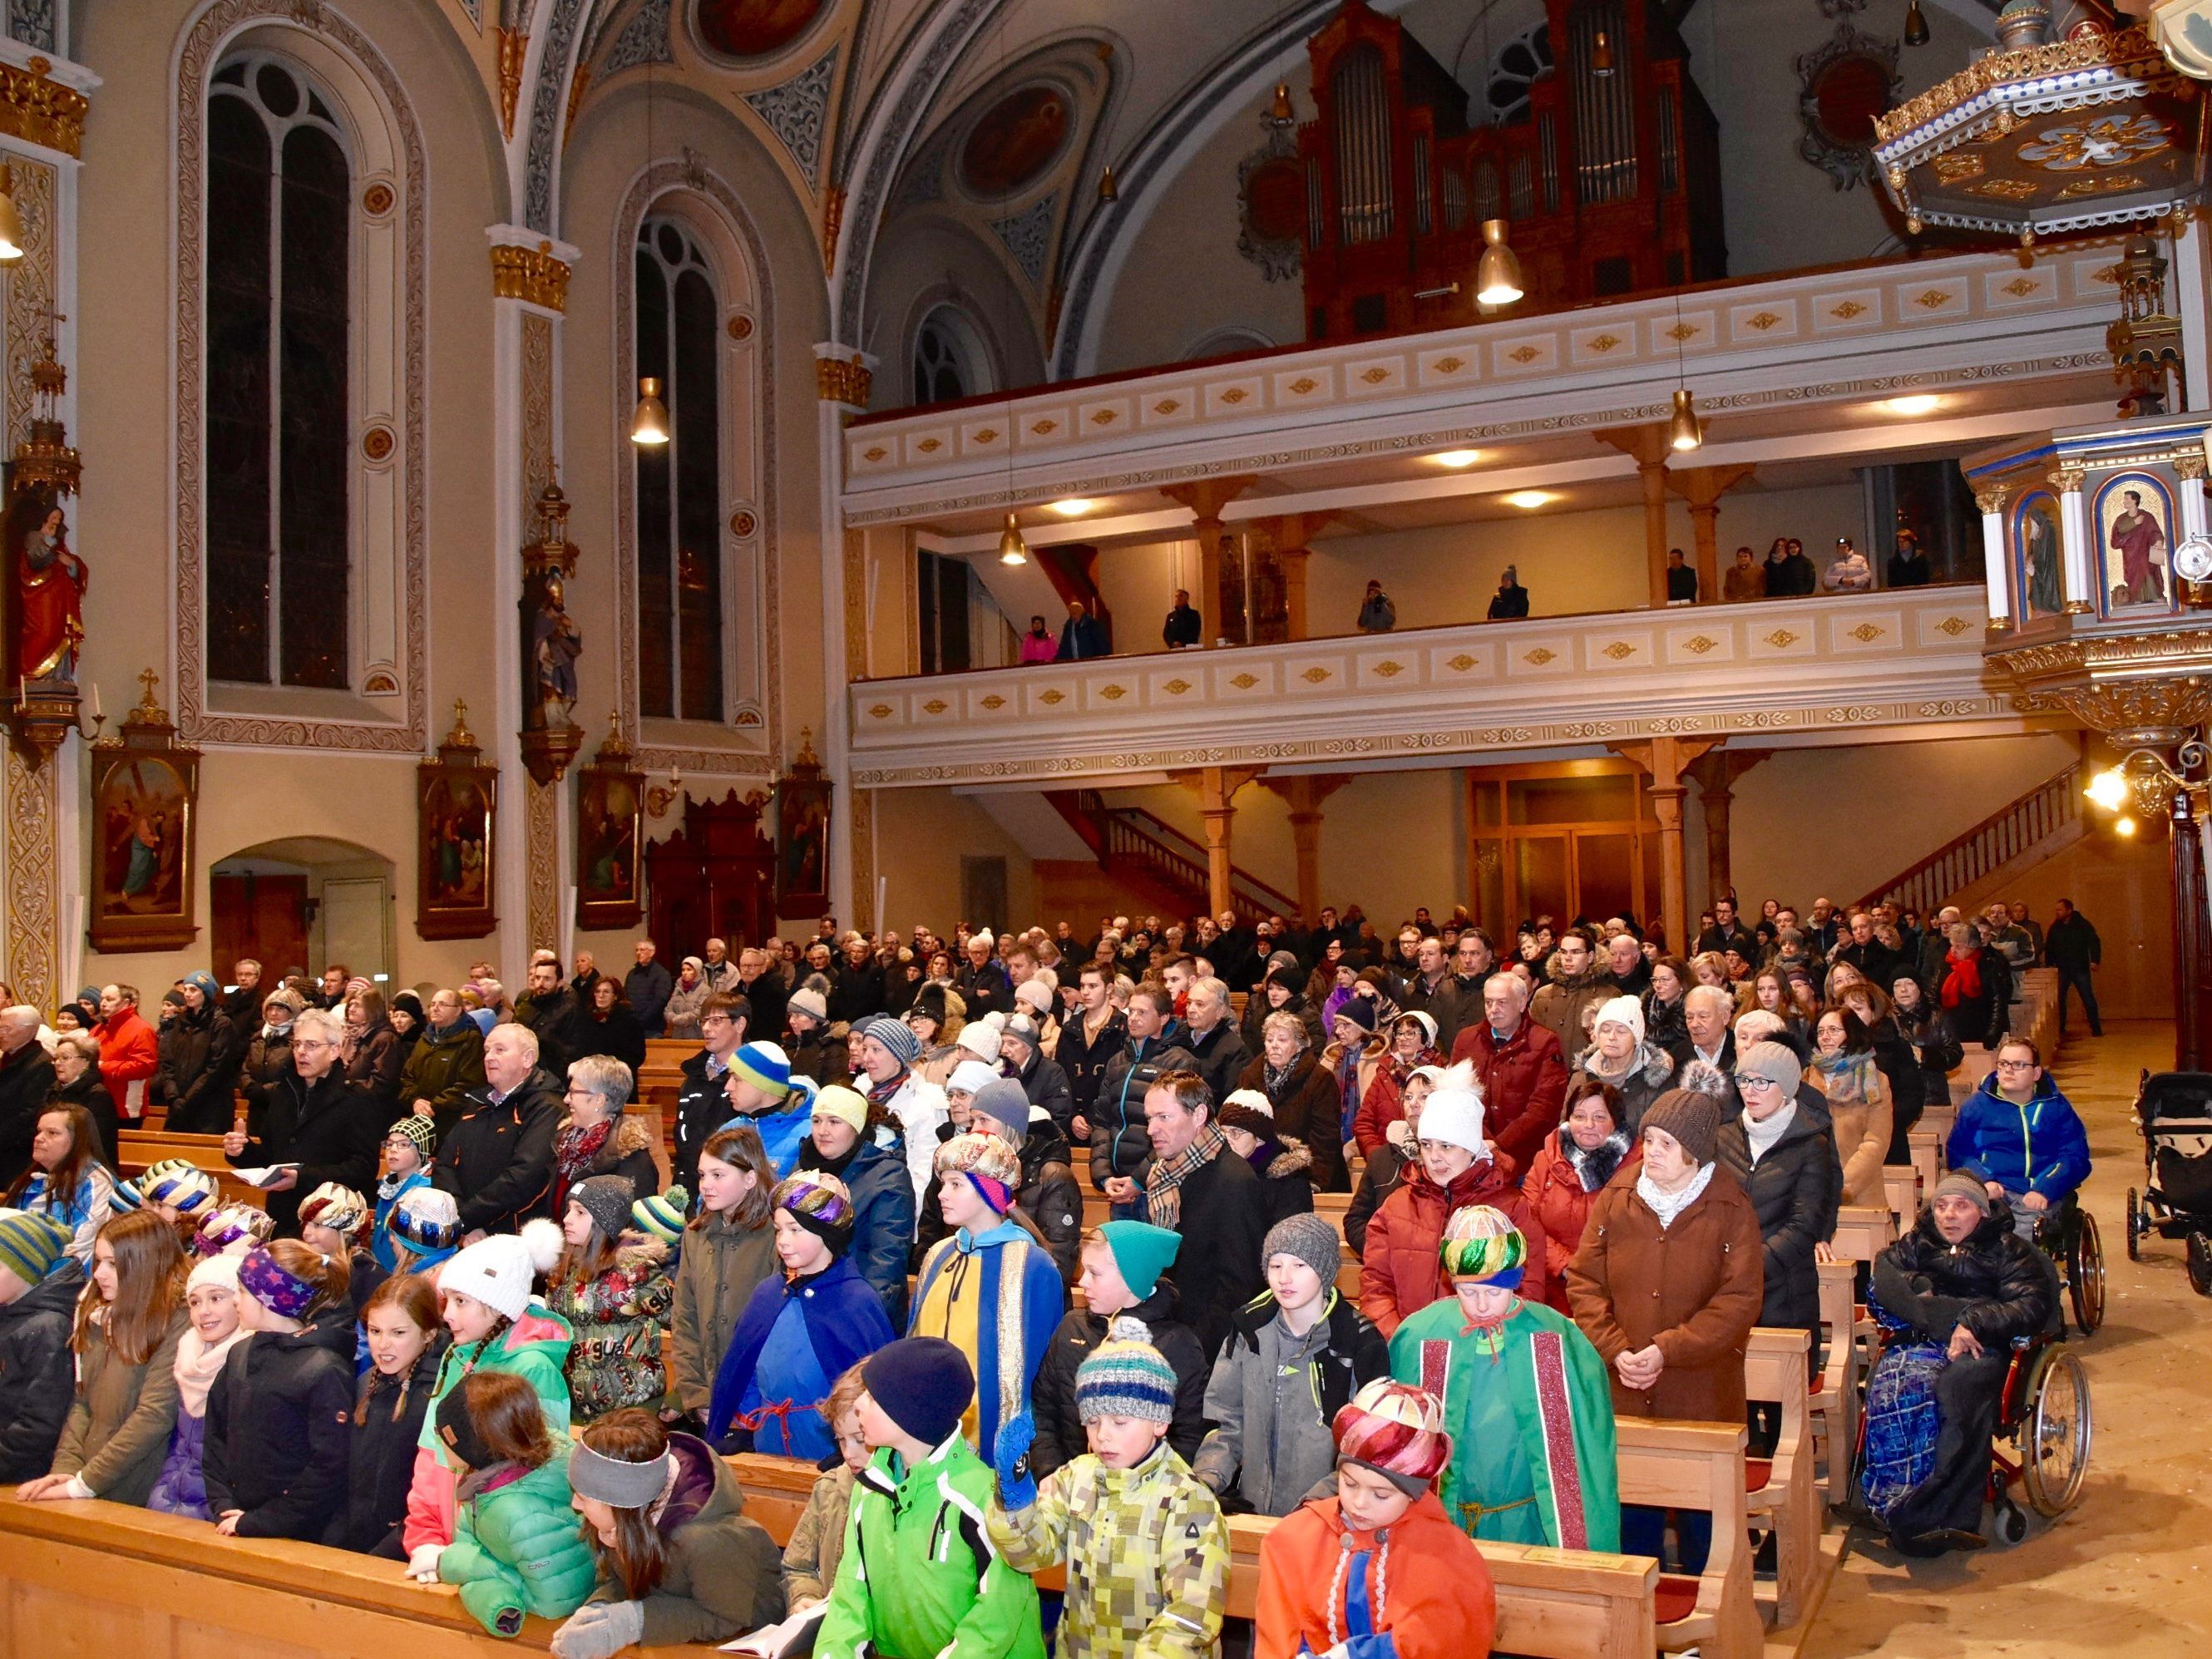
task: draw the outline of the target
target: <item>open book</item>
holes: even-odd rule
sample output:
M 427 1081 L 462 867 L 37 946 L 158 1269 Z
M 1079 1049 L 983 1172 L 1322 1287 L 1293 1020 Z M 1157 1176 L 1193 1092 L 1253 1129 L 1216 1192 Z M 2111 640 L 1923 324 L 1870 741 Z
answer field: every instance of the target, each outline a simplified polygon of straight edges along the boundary
M 757 1659 L 802 1659 L 812 1652 L 817 1632 L 827 1609 L 827 1601 L 749 1634 L 722 1644 L 720 1651 L 753 1656 Z
M 300 1167 L 295 1162 L 267 1166 L 234 1168 L 228 1172 L 234 1179 L 258 1188 L 270 1188 L 288 1172 L 296 1173 Z

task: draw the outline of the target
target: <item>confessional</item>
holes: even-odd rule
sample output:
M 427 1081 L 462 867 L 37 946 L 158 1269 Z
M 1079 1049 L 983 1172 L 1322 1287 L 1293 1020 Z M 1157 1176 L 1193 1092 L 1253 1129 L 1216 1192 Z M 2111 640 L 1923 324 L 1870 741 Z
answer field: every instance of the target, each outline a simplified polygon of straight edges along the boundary
M 686 950 L 711 937 L 723 938 L 734 948 L 741 942 L 760 943 L 775 931 L 775 851 L 760 827 L 765 795 L 742 799 L 733 789 L 720 801 L 686 799 L 682 826 L 671 837 L 647 845 L 649 937 L 661 941 L 688 941 Z

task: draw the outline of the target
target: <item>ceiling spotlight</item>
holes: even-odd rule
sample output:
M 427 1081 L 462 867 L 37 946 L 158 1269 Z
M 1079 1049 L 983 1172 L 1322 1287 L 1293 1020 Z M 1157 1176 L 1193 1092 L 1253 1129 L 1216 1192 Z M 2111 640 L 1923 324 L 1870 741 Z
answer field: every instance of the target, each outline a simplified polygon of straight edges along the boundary
M 1453 449 L 1434 454 L 1429 458 L 1435 464 L 1449 469 L 1458 470 L 1471 466 L 1481 459 L 1481 452 L 1474 449 Z
M 1538 489 L 1527 489 L 1506 495 L 1502 499 L 1509 505 L 1525 511 L 1534 511 L 1552 503 L 1559 498 L 1555 495 Z
M 1939 406 L 1941 399 L 1934 394 L 1912 394 L 1885 399 L 1880 406 L 1888 412 L 1900 416 L 1915 417 L 1930 413 Z
M 1016 515 L 1012 510 L 1006 514 L 1005 526 L 999 543 L 1000 563 L 1008 566 L 1020 566 L 1029 562 L 1029 551 L 1021 532 Z
M 1677 389 L 1673 395 L 1673 410 L 1668 427 L 1670 446 L 1676 452 L 1693 451 L 1701 447 L 1703 440 L 1702 427 L 1695 410 L 1691 392 L 1685 387 Z
M 1049 503 L 1049 510 L 1063 517 L 1072 519 L 1080 517 L 1093 510 L 1097 505 L 1096 501 L 1086 498 L 1065 498 Z

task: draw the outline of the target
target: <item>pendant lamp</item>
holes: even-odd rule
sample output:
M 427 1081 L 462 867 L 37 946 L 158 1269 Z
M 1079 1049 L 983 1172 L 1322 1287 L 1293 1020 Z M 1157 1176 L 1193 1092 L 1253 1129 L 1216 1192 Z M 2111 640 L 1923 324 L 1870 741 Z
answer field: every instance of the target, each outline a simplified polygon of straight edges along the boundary
M 658 446 L 669 442 L 668 411 L 659 395 L 660 383 L 657 378 L 647 375 L 639 381 L 640 397 L 635 409 L 630 436 L 633 442 L 641 446 Z
M 1482 306 L 1502 307 L 1514 303 L 1523 296 L 1522 272 L 1518 261 L 1507 242 L 1507 222 L 1500 218 L 1485 221 L 1481 228 L 1485 246 L 1478 263 L 1474 295 Z

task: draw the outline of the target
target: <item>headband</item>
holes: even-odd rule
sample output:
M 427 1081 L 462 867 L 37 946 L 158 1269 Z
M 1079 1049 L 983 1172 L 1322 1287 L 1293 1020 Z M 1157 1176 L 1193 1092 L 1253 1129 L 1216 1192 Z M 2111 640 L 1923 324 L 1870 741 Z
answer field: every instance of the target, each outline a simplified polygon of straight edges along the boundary
M 319 1293 L 319 1286 L 294 1274 L 281 1266 L 266 1249 L 257 1248 L 245 1254 L 239 1265 L 240 1288 L 281 1318 L 301 1319 Z
M 672 1464 L 672 1453 L 648 1462 L 633 1462 L 605 1456 L 579 1440 L 572 1451 L 568 1470 L 569 1483 L 578 1495 L 621 1509 L 643 1509 L 656 1501 L 666 1487 Z

